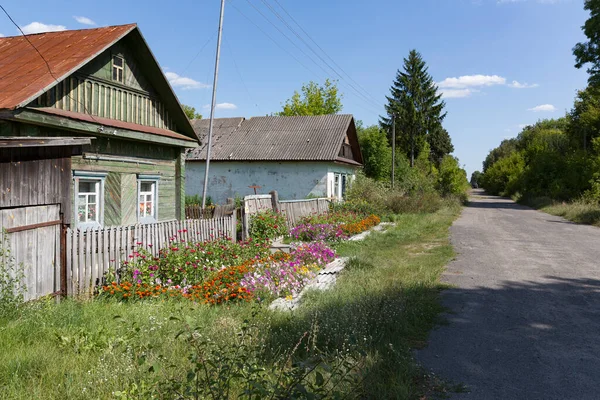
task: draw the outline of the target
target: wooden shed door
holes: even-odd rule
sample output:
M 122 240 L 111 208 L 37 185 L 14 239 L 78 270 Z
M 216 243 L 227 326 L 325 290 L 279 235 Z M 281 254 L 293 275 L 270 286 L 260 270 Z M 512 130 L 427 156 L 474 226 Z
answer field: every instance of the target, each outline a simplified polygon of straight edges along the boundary
M 8 231 L 8 239 L 12 255 L 15 260 L 16 265 L 23 264 L 27 289 L 25 296 L 26 300 L 33 300 L 60 290 L 60 236 L 61 232 L 60 205 L 44 205 L 0 210 L 0 226 Z

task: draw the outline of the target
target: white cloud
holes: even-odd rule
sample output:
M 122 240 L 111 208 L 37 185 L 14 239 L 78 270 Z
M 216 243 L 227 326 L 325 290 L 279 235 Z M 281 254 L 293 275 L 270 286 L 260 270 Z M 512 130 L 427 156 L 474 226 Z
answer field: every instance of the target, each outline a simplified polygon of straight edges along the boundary
M 4 37 L 5 35 L 1 33 L 0 32 L 0 37 Z
M 89 18 L 82 16 L 73 16 L 73 17 L 78 23 L 92 26 L 97 24 L 92 20 Z
M 471 87 L 478 87 L 498 85 L 502 85 L 506 84 L 506 78 L 496 75 L 468 75 L 464 76 L 447 78 L 437 84 L 440 88 L 463 89 Z
M 519 124 L 518 127 L 521 131 L 522 130 L 531 124 Z
M 557 110 L 555 106 L 550 104 L 542 104 L 544 105 L 539 105 L 535 107 L 528 109 L 528 111 L 539 112 L 554 112 Z
M 539 86 L 538 84 L 535 84 L 521 83 L 517 81 L 512 81 L 512 83 L 508 84 L 508 86 L 513 88 L 520 89 L 535 88 Z
M 58 25 L 46 24 L 38 22 L 33 22 L 20 28 L 26 34 L 34 34 L 38 33 L 47 32 L 63 31 L 67 29 L 64 25 Z
M 443 98 L 463 98 L 471 96 L 474 92 L 477 92 L 477 90 L 465 88 L 466 89 L 441 89 L 441 93 Z
M 215 109 L 220 110 L 233 110 L 237 109 L 237 105 L 236 105 L 232 103 L 223 102 L 225 103 L 220 103 L 216 104 Z M 211 107 L 208 104 L 203 107 L 204 109 L 208 109 Z
M 198 89 L 207 88 L 211 86 L 206 84 L 205 84 L 188 77 L 183 77 L 173 72 L 165 72 L 165 75 L 172 86 L 177 88 L 181 88 L 185 90 L 192 89 Z

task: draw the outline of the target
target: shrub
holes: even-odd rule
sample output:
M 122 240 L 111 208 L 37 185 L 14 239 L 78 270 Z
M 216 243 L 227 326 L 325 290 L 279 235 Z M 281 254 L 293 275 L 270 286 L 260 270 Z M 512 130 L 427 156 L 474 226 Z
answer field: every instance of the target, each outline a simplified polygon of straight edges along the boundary
M 287 234 L 287 224 L 285 216 L 282 214 L 268 210 L 268 211 L 261 212 L 251 217 L 249 232 L 251 237 L 257 240 L 264 241 L 268 241 Z
M 443 207 L 444 203 L 440 195 L 435 192 L 418 192 L 411 195 L 398 196 L 390 197 L 388 204 L 389 210 L 396 214 L 409 213 L 432 213 L 437 211 Z
M 25 277 L 22 265 L 16 265 L 14 258 L 11 253 L 10 245 L 8 239 L 8 235 L 4 229 L 0 234 L 0 316 L 11 313 L 17 309 L 24 301 L 24 294 L 26 290 L 24 279 Z

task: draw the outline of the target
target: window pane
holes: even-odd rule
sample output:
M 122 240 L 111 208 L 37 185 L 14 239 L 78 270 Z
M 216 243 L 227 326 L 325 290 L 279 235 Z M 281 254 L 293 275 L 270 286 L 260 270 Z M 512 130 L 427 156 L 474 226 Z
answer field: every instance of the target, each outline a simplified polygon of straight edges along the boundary
M 80 204 L 78 206 L 78 221 L 81 222 L 85 222 L 86 219 L 85 204 L 82 204 L 80 200 Z
M 88 198 L 88 204 L 95 204 L 96 202 L 96 196 L 94 195 L 89 195 Z
M 142 195 L 139 195 L 139 201 L 140 203 L 144 202 L 145 198 L 144 200 L 144 195 L 140 194 Z
M 147 195 L 146 196 L 146 201 L 148 202 L 152 202 L 153 199 L 151 198 L 154 197 L 150 194 L 149 194 Z
M 122 58 L 118 56 L 113 56 L 113 65 L 121 67 L 123 66 L 123 58 Z
M 120 69 L 118 71 L 118 77 L 117 81 L 119 82 L 123 82 L 123 71 L 124 70 Z
M 153 203 L 150 202 L 146 203 L 146 211 L 145 215 L 148 216 L 152 216 L 152 204 Z
M 95 193 L 96 189 L 96 184 L 93 182 L 80 181 L 79 186 L 79 193 Z
M 88 204 L 87 220 L 90 221 L 97 221 L 97 205 L 90 204 L 89 206 Z
M 144 202 L 140 202 L 139 205 L 139 211 L 140 217 L 144 217 L 145 215 L 145 204 Z
M 113 72 L 112 79 L 116 81 L 118 80 L 118 72 L 117 68 L 113 67 Z
M 140 187 L 141 191 L 144 192 L 152 192 L 153 187 L 153 183 L 151 182 L 141 182 Z

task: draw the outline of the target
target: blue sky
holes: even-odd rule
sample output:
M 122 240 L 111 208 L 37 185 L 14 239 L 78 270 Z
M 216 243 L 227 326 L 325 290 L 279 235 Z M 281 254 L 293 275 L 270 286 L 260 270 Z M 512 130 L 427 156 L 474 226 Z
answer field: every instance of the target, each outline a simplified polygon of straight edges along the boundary
M 523 125 L 545 118 L 562 116 L 571 106 L 577 90 L 586 87 L 586 72 L 575 69 L 571 48 L 585 38 L 580 29 L 588 15 L 583 11 L 583 0 L 360 0 L 277 0 L 328 55 L 323 55 L 309 39 L 304 40 L 346 80 L 340 80 L 344 110 L 367 124 L 376 124 L 396 72 L 411 48 L 417 49 L 428 63 L 430 72 L 446 95 L 448 115 L 445 124 L 454 142 L 456 154 L 470 173 L 479 168 L 488 151 L 503 139 L 517 135 Z M 27 2 L 10 1 L 2 3 L 20 26 L 32 32 L 42 29 L 74 29 L 136 22 L 172 83 L 181 101 L 208 116 L 219 8 L 219 0 L 131 1 L 76 2 L 56 0 L 52 2 L 31 0 Z M 230 0 L 226 6 L 221 65 L 217 101 L 220 105 L 217 116 L 244 116 L 265 115 L 279 110 L 282 103 L 306 82 L 339 77 L 304 45 L 265 5 L 270 4 L 303 37 L 303 33 L 287 16 L 274 0 Z M 16 28 L 0 14 L 0 35 L 16 35 Z M 252 5 L 271 20 L 270 24 Z

